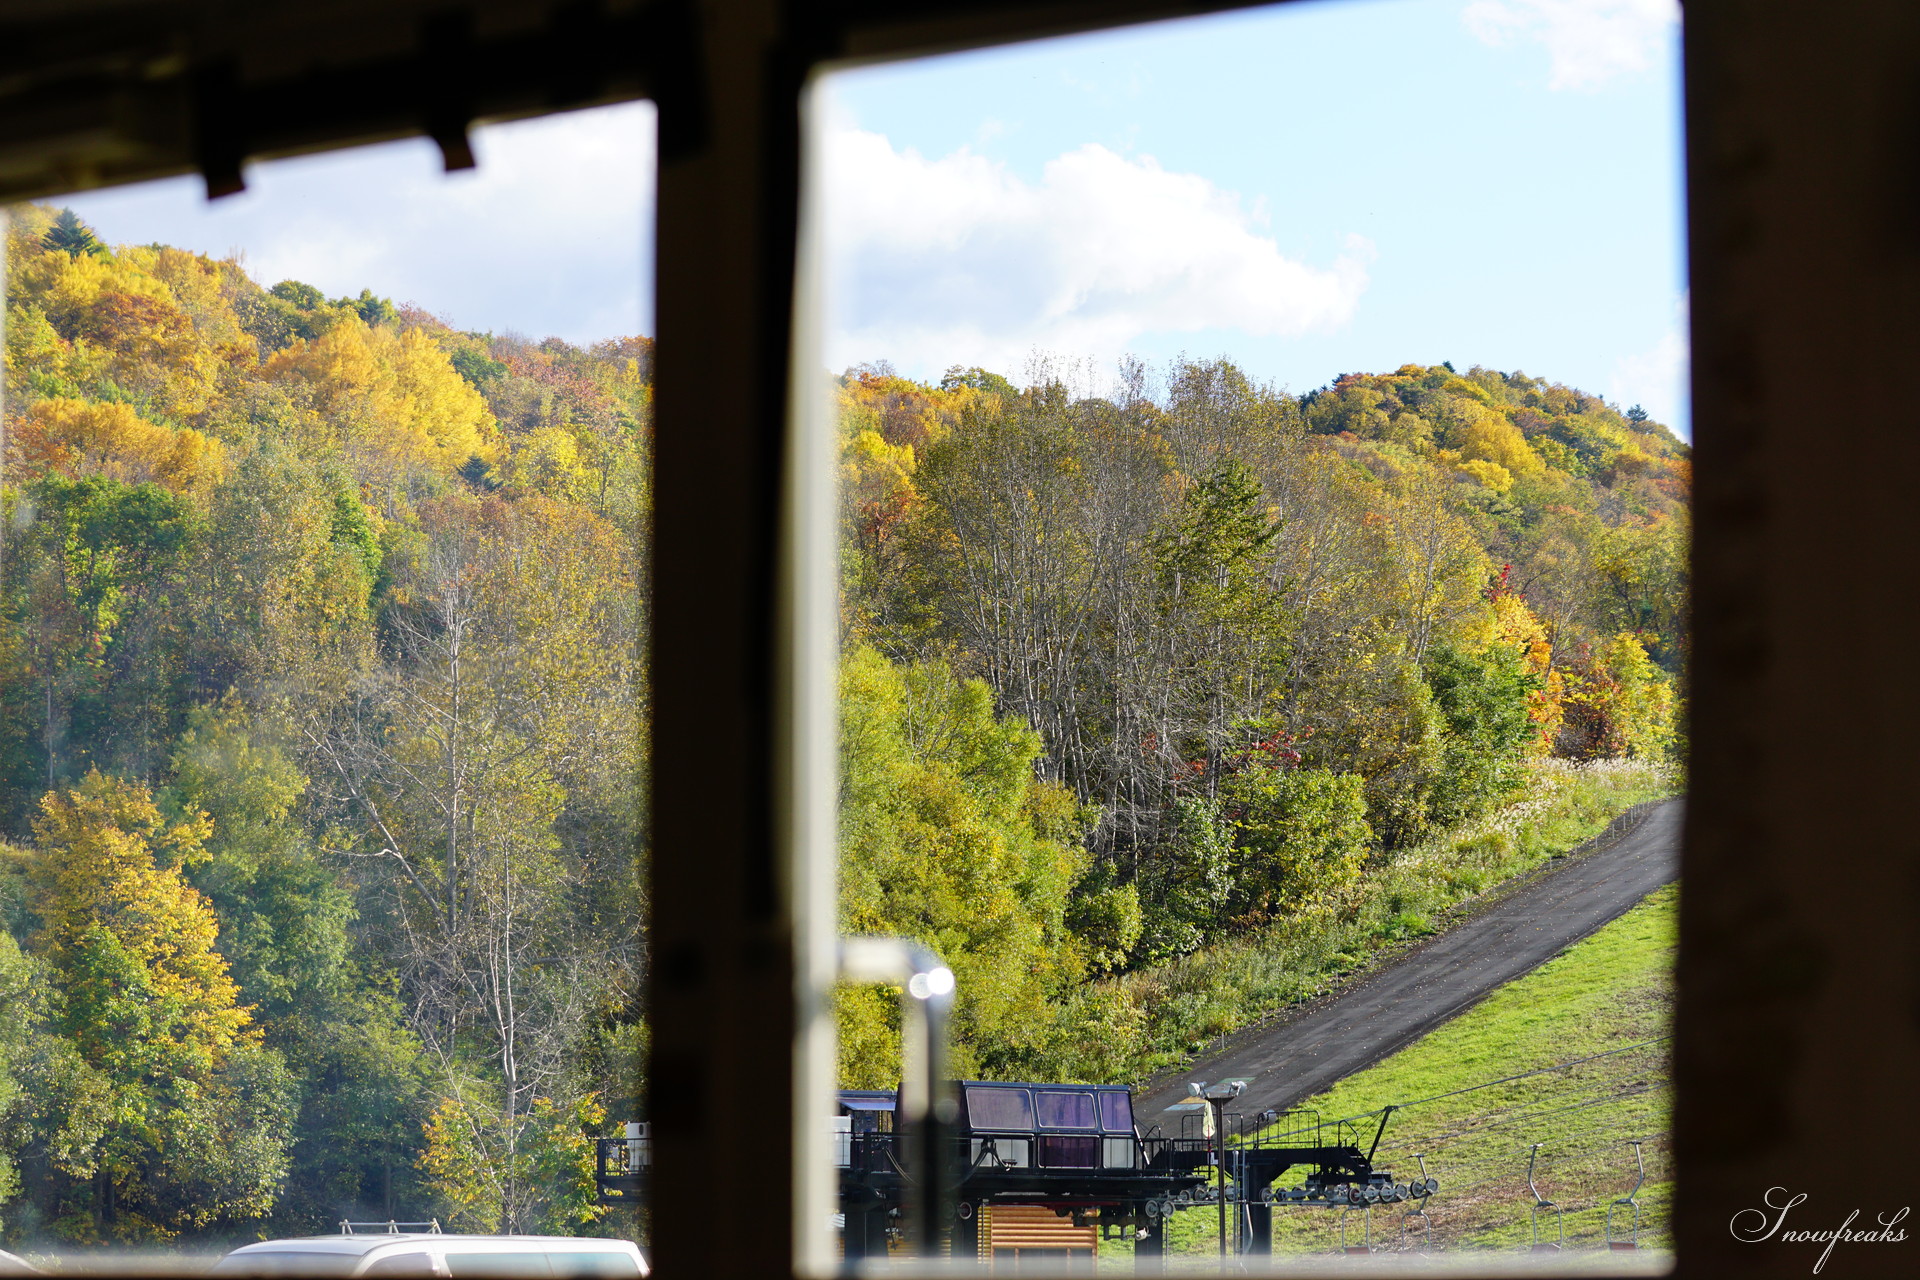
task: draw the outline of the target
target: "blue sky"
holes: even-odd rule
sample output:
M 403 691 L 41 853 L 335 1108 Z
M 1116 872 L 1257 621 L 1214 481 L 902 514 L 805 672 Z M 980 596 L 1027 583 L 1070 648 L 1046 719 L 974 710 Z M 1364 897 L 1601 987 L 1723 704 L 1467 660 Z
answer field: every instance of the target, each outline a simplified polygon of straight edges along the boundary
M 1684 279 L 1676 9 L 1670 0 L 1321 0 L 840 74 L 821 86 L 829 181 L 824 193 L 836 270 L 830 363 L 885 359 L 919 377 L 958 361 L 1015 371 L 1034 346 L 1107 366 L 1121 349 L 1160 363 L 1178 354 L 1229 356 L 1259 376 L 1304 391 L 1346 371 L 1390 369 L 1409 361 L 1522 369 L 1632 403 L 1684 428 Z
M 1310 0 L 1263 10 L 837 73 L 822 80 L 814 116 L 829 247 L 826 355 L 834 366 L 886 359 L 911 376 L 936 377 L 950 364 L 984 364 L 1018 377 L 1035 351 L 1087 363 L 1096 382 L 1126 352 L 1160 363 L 1178 354 L 1230 356 L 1258 377 L 1304 391 L 1344 372 L 1447 359 L 1546 376 L 1646 408 L 1684 431 L 1685 307 L 1675 0 Z M 219 254 L 239 251 L 262 282 L 299 277 L 337 294 L 368 287 L 471 328 L 585 340 L 650 329 L 653 112 L 643 103 L 479 130 L 479 172 L 442 176 L 433 147 L 421 140 L 253 167 L 248 193 L 208 205 L 188 178 L 68 201 L 114 242 L 161 240 Z

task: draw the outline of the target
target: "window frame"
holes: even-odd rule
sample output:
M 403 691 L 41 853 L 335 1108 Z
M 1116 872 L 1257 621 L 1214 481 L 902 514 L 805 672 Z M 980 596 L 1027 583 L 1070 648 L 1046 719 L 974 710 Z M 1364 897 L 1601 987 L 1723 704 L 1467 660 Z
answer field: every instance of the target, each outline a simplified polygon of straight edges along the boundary
M 667 1274 L 774 1278 L 819 1270 L 824 1179 L 783 1180 L 777 1171 L 827 1167 L 829 1136 L 813 1117 L 831 1093 L 831 1041 L 821 1033 L 832 936 L 804 925 L 832 905 L 817 863 L 831 846 L 830 723 L 820 714 L 821 608 L 804 560 L 818 550 L 820 456 L 794 423 L 797 305 L 806 299 L 800 105 L 809 74 L 837 63 L 910 57 L 1247 6 L 1171 0 L 659 0 L 607 6 L 562 0 L 344 0 L 324 6 L 230 6 L 211 0 L 0 6 L 0 199 L 195 172 L 230 190 L 243 161 L 425 133 L 457 163 L 468 124 L 649 95 L 661 106 L 658 350 L 660 457 L 656 595 L 656 746 L 727 778 L 656 766 L 652 1068 L 663 1165 L 677 1170 L 653 1198 L 654 1256 Z M 1895 1150 L 1920 1137 L 1908 1082 L 1920 1039 L 1909 996 L 1920 975 L 1911 910 L 1919 864 L 1902 795 L 1920 759 L 1909 653 L 1916 571 L 1900 521 L 1920 459 L 1903 377 L 1920 334 L 1911 303 L 1913 79 L 1920 57 L 1908 7 L 1847 0 L 1812 7 L 1687 0 L 1684 37 L 1695 454 L 1693 713 L 1676 1029 L 1676 1236 L 1680 1274 L 1804 1273 L 1802 1259 L 1733 1240 L 1727 1222 L 1774 1186 L 1856 1155 L 1857 1098 L 1884 1100 L 1874 1133 Z M 776 1172 L 752 1204 L 754 1231 L 711 1230 L 711 1187 L 736 1185 L 742 1149 Z M 1849 1246 L 1849 1274 L 1904 1275 L 1912 1262 L 1898 1247 Z M 1849 429 L 1844 456 L 1808 426 L 1837 416 Z M 776 1097 L 763 1109 L 729 1105 L 752 1085 Z

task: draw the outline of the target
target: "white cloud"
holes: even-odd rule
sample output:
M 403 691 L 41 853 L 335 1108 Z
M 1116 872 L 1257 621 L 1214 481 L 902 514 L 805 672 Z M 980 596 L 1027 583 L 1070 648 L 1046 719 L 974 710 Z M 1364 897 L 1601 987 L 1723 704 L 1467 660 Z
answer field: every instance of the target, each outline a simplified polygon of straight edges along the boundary
M 1499 48 L 1523 38 L 1544 44 L 1551 61 L 1551 89 L 1593 89 L 1618 75 L 1643 70 L 1650 66 L 1668 32 L 1680 19 L 1679 0 L 1471 0 L 1461 13 L 1464 24 L 1482 42 Z
M 1672 326 L 1651 348 L 1617 359 L 1609 390 L 1612 400 L 1623 408 L 1636 404 L 1643 406 L 1654 419 L 1671 427 L 1683 437 L 1689 436 L 1690 348 L 1688 321 L 1688 295 L 1683 294 L 1677 302 Z
M 521 331 L 536 339 L 553 333 L 579 343 L 651 329 L 651 222 L 654 198 L 654 111 L 639 102 L 475 130 L 476 171 L 442 175 L 438 151 L 422 138 L 249 167 L 247 192 L 208 204 L 196 179 L 179 179 L 75 197 L 68 202 L 113 242 L 162 241 L 218 255 L 241 250 L 251 276 L 267 286 L 286 277 L 308 281 L 332 296 L 363 289 L 422 306 L 465 328 Z
M 965 147 L 938 160 L 897 149 L 881 134 L 842 125 L 825 136 L 826 222 L 833 302 L 827 358 L 834 366 L 881 358 L 924 377 L 957 362 L 1012 371 L 1036 348 L 1112 359 L 1143 334 L 1228 329 L 1256 336 L 1289 336 L 1338 328 L 1348 321 L 1366 284 L 1372 246 L 1357 236 L 1330 266 L 1312 266 L 1284 254 L 1237 198 L 1197 175 L 1168 172 L 1148 157 L 1129 158 L 1092 143 L 1054 158 L 1035 184 Z

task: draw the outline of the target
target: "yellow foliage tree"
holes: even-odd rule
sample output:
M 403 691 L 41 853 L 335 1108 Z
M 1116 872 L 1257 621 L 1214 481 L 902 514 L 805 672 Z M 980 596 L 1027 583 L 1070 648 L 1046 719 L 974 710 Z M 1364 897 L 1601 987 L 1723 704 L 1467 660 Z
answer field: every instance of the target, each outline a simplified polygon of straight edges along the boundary
M 223 958 L 215 949 L 218 926 L 212 905 L 184 878 L 183 869 L 206 859 L 212 822 L 196 809 L 168 823 L 143 785 L 92 771 L 75 789 L 46 795 L 34 825 L 38 847 L 28 866 L 32 905 L 42 923 L 29 942 L 47 968 L 51 1029 L 37 1123 L 46 1139 L 54 1200 L 70 1207 L 50 1228 L 71 1239 L 151 1240 L 226 1218 L 257 1218 L 271 1211 L 285 1178 L 297 1099 L 280 1055 L 266 1048 Z
M 1475 458 L 1464 461 L 1458 465 L 1458 470 L 1472 477 L 1485 487 L 1497 493 L 1504 494 L 1510 491 L 1514 482 L 1514 476 L 1507 468 L 1497 463 Z
M 48 793 L 33 825 L 41 855 L 33 861 L 34 905 L 42 922 L 33 942 L 54 973 L 60 1025 L 88 1061 L 117 1080 L 204 1075 L 216 1068 L 236 1045 L 255 1037 L 224 958 L 214 949 L 219 925 L 209 902 L 184 878 L 184 868 L 205 859 L 212 822 L 197 810 L 175 825 L 166 823 L 146 787 L 93 771 L 72 791 Z
M 1671 680 L 1649 656 L 1640 638 L 1631 632 L 1619 632 L 1594 652 L 1585 672 L 1569 679 L 1564 702 L 1577 716 L 1577 726 L 1587 754 L 1602 756 L 1628 756 L 1658 760 L 1670 756 L 1676 736 L 1674 691 Z
M 315 339 L 298 341 L 269 359 L 262 371 L 271 380 L 305 383 L 311 390 L 314 405 L 333 425 L 340 443 L 353 455 L 371 463 L 456 469 L 475 456 L 491 462 L 497 455 L 497 427 L 483 397 L 455 371 L 445 353 L 425 333 L 417 329 L 398 334 L 386 326 L 371 329 L 357 317 L 349 317 Z
M 144 420 L 128 404 L 92 402 L 59 396 L 32 405 L 16 428 L 15 442 L 23 475 L 36 475 L 51 470 L 72 478 L 82 475 L 97 475 L 136 484 L 151 480 L 179 493 L 202 492 L 220 480 L 227 471 L 222 443 L 190 428 L 173 429 Z
M 476 455 L 491 461 L 496 449 L 494 419 L 482 395 L 454 369 L 445 352 L 422 330 L 412 328 L 396 336 L 389 328 L 366 331 L 375 351 L 393 370 L 397 403 L 394 408 L 398 419 L 414 437 L 431 441 L 432 452 L 443 465 L 458 466 Z
M 1640 638 L 1629 632 L 1620 632 L 1609 641 L 1599 657 L 1613 684 L 1613 713 L 1628 754 L 1646 759 L 1663 759 L 1669 754 L 1674 740 L 1674 699 L 1671 681 L 1650 658 Z
M 544 1097 L 534 1098 L 529 1112 L 505 1118 L 498 1108 L 446 1097 L 423 1127 L 427 1145 L 417 1161 L 428 1181 L 449 1207 L 448 1221 L 453 1226 L 484 1231 L 576 1233 L 603 1217 L 607 1210 L 598 1202 L 593 1135 L 604 1129 L 606 1110 L 592 1092 L 564 1106 Z
M 1499 412 L 1473 401 L 1456 401 L 1454 407 L 1459 419 L 1453 442 L 1463 458 L 1496 464 L 1515 477 L 1537 476 L 1544 471 L 1544 464 L 1512 421 Z
M 235 265 L 212 261 L 194 253 L 166 246 L 157 250 L 145 249 L 128 251 L 144 262 L 151 253 L 150 274 L 166 284 L 176 305 L 192 320 L 195 331 L 229 362 L 254 363 L 255 344 L 242 327 L 223 286 L 223 275 Z
M 1511 592 L 1500 592 L 1493 599 L 1494 614 L 1493 637 L 1495 643 L 1505 647 L 1521 649 L 1524 669 L 1538 681 L 1537 686 L 1527 695 L 1528 717 L 1537 730 L 1528 746 L 1528 755 L 1541 759 L 1551 753 L 1564 716 L 1565 677 L 1553 665 L 1553 648 L 1545 625 L 1537 618 L 1521 596 Z
M 582 462 L 578 443 L 573 433 L 565 427 L 545 426 L 535 429 L 519 439 L 513 453 L 510 474 L 512 484 L 561 501 L 583 502 L 594 493 L 595 478 Z
M 350 320 L 334 326 L 314 340 L 298 340 L 263 364 L 262 373 L 270 379 L 305 382 L 311 389 L 314 406 L 322 412 L 336 414 L 350 411 L 361 399 L 390 392 L 365 325 Z
M 9 247 L 20 253 L 9 265 L 23 295 L 38 297 L 42 312 L 60 336 L 74 344 L 78 373 L 105 379 L 136 398 L 149 413 L 180 420 L 203 412 L 216 394 L 221 370 L 228 362 L 246 357 L 251 344 L 244 343 L 224 301 L 203 300 L 205 317 L 212 320 L 214 308 L 226 312 L 226 325 L 202 331 L 199 315 L 183 307 L 166 280 L 154 273 L 162 255 L 151 249 L 128 250 L 110 257 L 81 254 L 76 256 L 16 242 Z M 168 269 L 184 280 L 177 262 L 169 262 Z

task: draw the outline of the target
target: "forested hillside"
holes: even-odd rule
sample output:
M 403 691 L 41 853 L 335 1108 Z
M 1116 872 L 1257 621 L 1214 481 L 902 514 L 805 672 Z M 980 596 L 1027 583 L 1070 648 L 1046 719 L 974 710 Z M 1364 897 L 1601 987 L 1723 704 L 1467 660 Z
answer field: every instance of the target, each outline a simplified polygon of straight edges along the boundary
M 1132 367 L 1109 395 L 1076 394 L 1044 365 L 1018 390 L 995 373 L 957 368 L 931 387 L 868 368 L 841 381 L 844 582 L 843 915 L 863 929 L 929 937 L 960 977 L 963 1069 L 1016 1078 L 1150 1067 L 1171 988 L 1142 971 L 1266 929 L 1329 939 L 1403 889 L 1394 866 L 1411 849 L 1516 797 L 1536 760 L 1674 756 L 1686 651 L 1687 452 L 1665 428 L 1567 387 L 1493 370 L 1408 366 L 1386 375 L 1348 375 L 1300 398 L 1258 385 L 1226 362 L 1175 364 L 1157 388 Z M 877 994 L 843 1002 L 842 1073 L 866 1083 L 887 1078 L 896 1059 Z M 1511 868 L 1512 837 L 1498 851 L 1421 857 Z M 1103 971 L 1129 980 L 1087 985 Z
M 461 332 L 370 294 L 331 300 L 298 281 L 262 288 L 239 266 L 156 245 L 103 249 L 80 223 L 36 209 L 16 212 L 8 238 L 6 531 L 0 642 L 0 823 L 7 846 L 0 979 L 32 997 L 5 1002 L 0 1065 L 13 1091 L 0 1172 L 8 1228 L 78 1240 L 151 1238 L 267 1216 L 263 1229 L 310 1231 L 344 1216 L 443 1216 L 463 1225 L 576 1230 L 597 1215 L 583 1185 L 584 1129 L 630 1113 L 643 930 L 644 629 L 650 344 L 635 337 L 591 348 Z
M 7 232 L 5 460 L 0 559 L 0 1220 L 8 1238 L 91 1242 L 313 1232 L 343 1217 L 439 1217 L 464 1228 L 602 1231 L 587 1183 L 590 1137 L 629 1116 L 644 1031 L 650 344 L 637 336 L 589 346 L 457 331 L 420 308 L 251 279 L 242 265 L 157 245 L 106 247 L 70 213 L 17 209 Z M 945 953 L 961 979 L 958 1064 L 964 1072 L 1127 1075 L 1186 966 L 1219 945 L 1338 936 L 1422 848 L 1585 759 L 1668 759 L 1676 750 L 1685 663 L 1686 450 L 1663 428 L 1564 386 L 1475 368 L 1350 375 L 1301 398 L 1258 385 L 1225 362 L 1131 371 L 1096 395 L 1040 366 L 1021 381 L 961 368 L 933 386 L 867 368 L 837 379 L 843 498 L 842 927 L 919 936 Z M 870 990 L 841 999 L 845 1082 L 890 1084 L 898 1062 L 890 1001 Z M 1438 858 L 1461 893 L 1505 855 L 1483 850 Z

